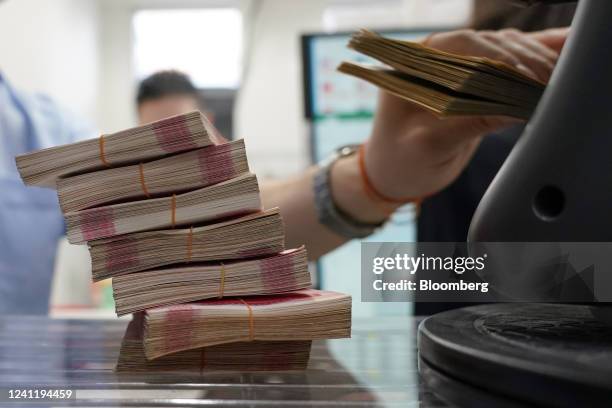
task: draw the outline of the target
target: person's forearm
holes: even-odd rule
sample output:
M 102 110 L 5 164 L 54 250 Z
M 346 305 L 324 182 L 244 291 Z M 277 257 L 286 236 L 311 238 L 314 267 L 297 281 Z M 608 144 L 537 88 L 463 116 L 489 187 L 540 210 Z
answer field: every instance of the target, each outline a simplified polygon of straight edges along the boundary
M 279 207 L 285 223 L 286 243 L 287 248 L 294 247 L 305 244 L 307 248 L 310 259 L 315 259 L 344 243 L 347 239 L 336 234 L 318 221 L 315 205 L 313 182 L 313 178 L 317 168 L 312 167 L 296 178 L 277 182 L 264 182 L 262 186 L 262 196 L 265 208 Z M 363 193 L 356 156 L 339 159 L 333 166 L 331 176 L 331 188 L 335 203 L 343 211 L 357 220 L 374 224 L 387 218 L 384 212 Z
M 316 168 L 310 168 L 298 177 L 276 182 L 266 182 L 262 184 L 261 190 L 263 202 L 265 208 L 279 207 L 284 223 L 286 238 L 286 248 L 292 248 L 302 245 L 306 245 L 310 259 L 316 259 L 323 254 L 343 243 L 344 239 L 334 234 L 318 222 L 314 204 L 313 178 Z

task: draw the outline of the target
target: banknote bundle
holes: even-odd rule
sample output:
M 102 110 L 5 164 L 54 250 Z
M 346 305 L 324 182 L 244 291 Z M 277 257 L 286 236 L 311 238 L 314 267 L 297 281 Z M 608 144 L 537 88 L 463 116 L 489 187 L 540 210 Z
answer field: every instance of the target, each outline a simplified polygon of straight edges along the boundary
M 244 140 L 239 140 L 198 149 L 152 161 L 128 166 L 112 168 L 58 180 L 57 187 L 59 201 L 63 212 L 67 213 L 114 203 L 166 196 L 171 193 L 188 191 L 216 184 L 231 179 L 248 172 L 248 166 L 245 149 Z
M 310 286 L 311 282 L 310 274 L 307 268 L 307 256 L 303 247 L 264 257 L 218 263 L 200 263 L 193 265 L 173 265 L 168 267 L 113 277 L 113 292 L 118 316 L 156 307 L 203 299 L 256 295 L 294 291 Z
M 192 112 L 90 140 L 17 156 L 18 167 L 25 184 L 56 188 L 66 222 L 68 239 L 71 243 L 88 245 L 92 263 L 92 277 L 95 282 L 112 277 L 116 312 L 120 316 L 132 313 L 137 317 L 126 332 L 117 367 L 118 371 L 218 369 L 303 369 L 307 365 L 311 340 L 349 337 L 351 325 L 351 296 L 311 289 L 311 279 L 305 247 L 286 249 L 283 222 L 278 208 L 263 209 L 256 176 L 250 173 L 243 140 L 226 142 L 200 112 Z
M 229 343 L 208 347 L 196 348 L 168 355 L 152 360 L 148 360 L 145 355 L 143 345 L 143 332 L 142 317 L 136 314 L 134 318 L 129 324 L 122 342 L 116 368 L 117 372 L 166 372 L 171 371 L 200 372 L 221 370 L 226 371 L 272 371 L 303 370 L 307 367 L 310 356 L 311 346 L 311 341 L 258 341 Z
M 16 157 L 17 168 L 25 184 L 46 187 L 55 187 L 58 179 L 72 175 L 144 161 L 176 153 L 221 143 L 221 137 L 212 125 L 202 113 L 196 111 L 182 115 L 179 115 L 96 138 L 65 145 L 48 148 Z
M 380 66 L 349 62 L 344 62 L 338 67 L 339 71 L 365 80 L 393 94 L 416 104 L 440 116 L 481 115 L 501 115 L 525 119 L 529 118 L 537 105 L 544 91 L 545 84 L 528 76 L 507 64 L 485 58 L 457 55 L 441 51 L 413 42 L 387 38 L 367 30 L 362 30 L 353 35 L 349 43 L 349 47 L 384 64 Z
M 349 337 L 351 326 L 351 300 L 350 296 L 335 292 L 306 289 L 285 294 L 209 300 L 171 306 L 148 309 L 144 314 L 144 350 L 148 360 L 185 350 L 222 344 L 256 340 L 265 341 L 311 340 Z
M 258 212 L 261 208 L 257 178 L 252 174 L 246 173 L 239 176 L 217 184 L 184 193 L 169 196 L 122 203 L 65 213 L 68 241 L 76 244 L 129 233 L 157 229 L 172 228 L 204 223 L 212 220 Z
M 173 264 L 192 264 L 198 262 L 207 262 L 233 260 L 276 254 L 284 249 L 284 237 L 281 216 L 276 208 L 209 225 L 142 232 L 89 242 L 93 279 L 96 281 L 124 274 L 138 272 Z

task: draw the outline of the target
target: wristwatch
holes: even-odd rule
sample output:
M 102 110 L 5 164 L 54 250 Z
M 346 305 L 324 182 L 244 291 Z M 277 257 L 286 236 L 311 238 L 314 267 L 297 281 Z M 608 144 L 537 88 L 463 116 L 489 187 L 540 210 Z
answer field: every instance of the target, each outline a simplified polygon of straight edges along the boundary
M 334 200 L 331 188 L 331 171 L 335 163 L 340 159 L 354 155 L 358 152 L 359 145 L 346 145 L 339 148 L 333 153 L 319 164 L 319 168 L 314 177 L 314 185 L 315 207 L 317 213 L 318 221 L 337 234 L 347 238 L 363 238 L 368 236 L 384 225 L 384 222 L 374 224 L 364 223 L 354 218 L 340 209 Z

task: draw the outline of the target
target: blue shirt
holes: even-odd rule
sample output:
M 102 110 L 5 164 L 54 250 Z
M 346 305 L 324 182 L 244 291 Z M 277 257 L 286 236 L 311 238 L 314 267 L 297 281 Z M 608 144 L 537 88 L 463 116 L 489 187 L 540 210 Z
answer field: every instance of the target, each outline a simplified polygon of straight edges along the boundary
M 55 190 L 33 187 L 26 187 L 22 182 L 17 171 L 14 159 L 16 155 L 56 145 L 70 143 L 94 135 L 91 130 L 61 110 L 49 99 L 41 95 L 28 95 L 13 89 L 0 72 L 0 314 L 47 314 L 57 244 L 59 239 L 65 232 L 63 219 Z

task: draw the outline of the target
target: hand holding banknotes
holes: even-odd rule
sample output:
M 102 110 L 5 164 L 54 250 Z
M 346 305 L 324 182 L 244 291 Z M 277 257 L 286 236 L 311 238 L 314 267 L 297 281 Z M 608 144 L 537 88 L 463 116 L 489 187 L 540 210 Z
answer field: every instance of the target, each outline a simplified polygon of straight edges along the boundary
M 336 208 L 358 222 L 373 225 L 383 222 L 403 202 L 422 199 L 445 188 L 460 174 L 469 161 L 482 138 L 486 135 L 518 123 L 520 119 L 491 115 L 454 116 L 441 119 L 428 109 L 386 92 L 381 92 L 371 136 L 359 153 L 339 159 L 333 165 L 330 178 L 331 192 Z M 426 47 L 455 55 L 470 57 L 481 57 L 511 65 L 504 70 L 515 72 L 511 77 L 524 76 L 523 83 L 531 83 L 541 89 L 550 77 L 569 31 L 566 27 L 526 34 L 515 30 L 489 31 L 460 30 L 431 35 L 423 42 Z M 266 207 L 279 206 L 285 220 L 286 238 L 291 245 L 306 243 L 311 258 L 316 258 L 345 242 L 348 236 L 340 234 L 332 225 L 321 221 L 321 212 L 314 204 L 316 199 L 312 182 L 319 169 L 315 167 L 294 179 L 263 185 L 263 197 Z M 391 67 L 395 57 L 402 59 L 396 47 L 394 52 L 387 55 Z M 359 39 L 381 41 L 368 33 L 361 33 Z M 370 41 L 370 47 L 364 47 L 359 51 L 375 52 Z M 374 198 L 368 188 L 376 190 L 379 199 Z M 507 89 L 492 89 L 505 96 Z M 406 46 L 422 53 L 423 48 Z M 368 179 L 369 187 L 364 185 L 364 173 Z M 381 202 L 380 195 L 392 200 Z
M 424 198 L 445 188 L 459 175 L 470 159 L 483 136 L 517 123 L 517 119 L 499 116 L 466 116 L 440 119 L 424 108 L 381 91 L 372 136 L 365 147 L 365 165 L 372 184 L 383 194 L 390 197 Z M 505 30 L 496 32 L 465 30 L 434 34 L 423 41 L 426 46 L 455 54 L 487 58 L 505 63 L 519 70 L 528 76 L 545 83 L 549 80 L 569 30 L 565 29 L 553 29 L 535 33 L 525 33 L 515 30 Z M 380 217 L 385 216 L 373 206 L 371 210 L 353 209 L 354 216 L 358 216 L 362 213 L 376 214 Z M 347 202 L 347 210 L 352 210 L 351 205 Z

